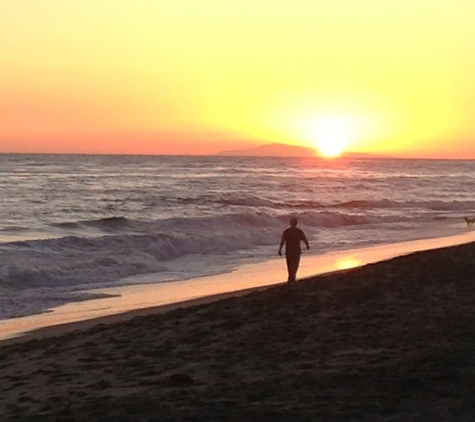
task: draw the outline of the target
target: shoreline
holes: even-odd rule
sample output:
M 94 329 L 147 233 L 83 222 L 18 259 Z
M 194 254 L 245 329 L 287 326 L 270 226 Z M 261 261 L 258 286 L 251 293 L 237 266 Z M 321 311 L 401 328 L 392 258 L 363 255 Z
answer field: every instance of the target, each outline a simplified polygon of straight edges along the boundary
M 475 242 L 411 253 L 364 266 L 305 279 L 299 284 L 284 284 L 264 288 L 190 307 L 185 307 L 160 314 L 150 313 L 114 323 L 99 324 L 76 331 L 66 330 L 61 337 L 51 336 L 13 343 L 0 348 L 0 373 L 1 379 L 0 412 L 8 422 L 55 422 L 59 420 L 98 422 L 123 422 L 131 420 L 158 420 L 165 422 L 192 420 L 196 422 L 240 421 L 309 422 L 320 420 L 343 421 L 397 421 L 474 420 L 473 393 L 475 378 L 474 348 Z
M 209 303 L 230 297 L 239 296 L 269 287 L 283 284 L 286 272 L 284 259 L 274 258 L 264 263 L 246 265 L 228 273 L 169 283 L 147 284 L 132 285 L 118 288 L 98 289 L 93 292 L 116 295 L 113 297 L 72 303 L 55 308 L 46 313 L 0 321 L 0 346 L 51 336 L 61 335 L 73 331 L 85 329 L 101 324 L 108 324 L 128 320 L 137 316 L 152 314 L 161 314 L 174 309 Z M 460 245 L 475 241 L 475 229 L 460 234 L 446 237 L 416 240 L 357 249 L 330 252 L 322 255 L 303 255 L 298 275 L 300 280 L 334 273 L 390 259 L 412 253 Z

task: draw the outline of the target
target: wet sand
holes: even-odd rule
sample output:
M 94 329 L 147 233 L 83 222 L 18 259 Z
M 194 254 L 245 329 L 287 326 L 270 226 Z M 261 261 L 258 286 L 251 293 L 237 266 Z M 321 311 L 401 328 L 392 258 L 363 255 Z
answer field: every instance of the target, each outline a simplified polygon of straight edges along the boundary
M 290 421 L 475 421 L 475 243 L 412 254 L 338 273 L 308 278 L 294 285 L 284 284 L 158 314 L 146 314 L 129 319 L 22 341 L 0 346 L 0 413 L 3 421 L 115 421 Z

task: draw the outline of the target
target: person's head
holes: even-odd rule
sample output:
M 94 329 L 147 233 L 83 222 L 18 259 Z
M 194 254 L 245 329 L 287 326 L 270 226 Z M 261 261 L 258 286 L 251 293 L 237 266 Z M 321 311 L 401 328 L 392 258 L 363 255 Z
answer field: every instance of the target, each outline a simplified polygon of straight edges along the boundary
M 291 227 L 296 227 L 298 223 L 298 222 L 297 218 L 293 217 L 290 219 L 290 223 Z

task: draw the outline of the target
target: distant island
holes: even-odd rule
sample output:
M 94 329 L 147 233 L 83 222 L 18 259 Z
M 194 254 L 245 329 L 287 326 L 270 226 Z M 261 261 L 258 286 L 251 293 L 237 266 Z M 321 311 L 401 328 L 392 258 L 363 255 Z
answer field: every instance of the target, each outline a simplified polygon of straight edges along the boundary
M 318 153 L 315 149 L 299 146 L 276 143 L 262 145 L 254 148 L 224 151 L 215 154 L 221 156 L 231 156 L 254 157 L 319 157 Z M 380 156 L 369 154 L 345 152 L 341 155 L 342 157 L 361 158 L 383 158 Z

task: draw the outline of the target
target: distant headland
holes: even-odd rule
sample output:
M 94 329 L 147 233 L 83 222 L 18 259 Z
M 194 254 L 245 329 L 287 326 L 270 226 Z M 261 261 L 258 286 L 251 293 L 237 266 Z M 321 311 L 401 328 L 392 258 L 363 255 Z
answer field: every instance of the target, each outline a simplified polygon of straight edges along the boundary
M 318 152 L 314 149 L 306 147 L 277 143 L 270 144 L 267 144 L 252 148 L 246 149 L 223 151 L 215 154 L 219 156 L 231 156 L 254 157 L 319 157 Z M 366 154 L 346 152 L 342 154 L 342 157 L 361 158 L 382 158 L 379 156 L 377 157 L 371 154 Z

